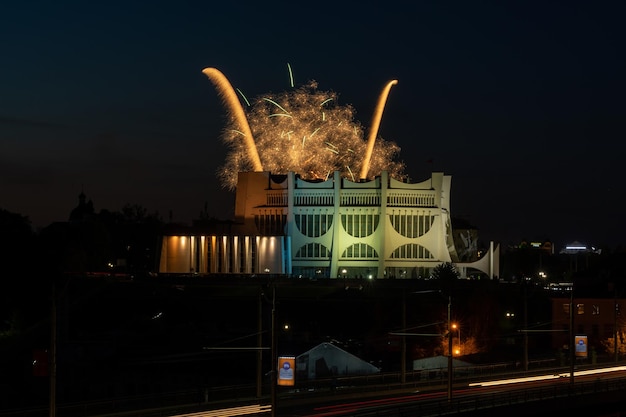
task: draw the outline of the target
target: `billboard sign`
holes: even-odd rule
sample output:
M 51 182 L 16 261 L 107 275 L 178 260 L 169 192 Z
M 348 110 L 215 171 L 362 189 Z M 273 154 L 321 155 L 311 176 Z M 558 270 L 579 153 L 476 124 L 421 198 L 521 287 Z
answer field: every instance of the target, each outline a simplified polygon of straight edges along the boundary
M 282 356 L 278 358 L 278 372 L 277 385 L 286 386 L 295 386 L 295 357 L 291 356 Z
M 586 336 L 579 335 L 575 336 L 575 356 L 578 357 L 582 357 L 587 358 L 588 354 L 587 348 L 588 344 L 587 336 Z

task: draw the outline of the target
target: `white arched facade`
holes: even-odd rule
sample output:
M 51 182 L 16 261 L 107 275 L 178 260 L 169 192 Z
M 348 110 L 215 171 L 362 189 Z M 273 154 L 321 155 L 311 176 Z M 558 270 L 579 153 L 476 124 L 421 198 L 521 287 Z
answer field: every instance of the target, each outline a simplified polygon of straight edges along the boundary
M 435 266 L 456 259 L 451 227 L 450 202 L 451 176 L 434 172 L 429 180 L 413 184 L 401 182 L 389 177 L 386 172 L 370 181 L 354 182 L 343 178 L 336 172 L 323 181 L 304 181 L 292 172 L 285 175 L 273 175 L 268 172 L 247 172 L 239 174 L 235 208 L 235 229 L 227 235 L 216 235 L 164 236 L 161 253 L 159 272 L 186 273 L 275 273 L 309 277 L 348 278 L 414 278 L 427 277 Z

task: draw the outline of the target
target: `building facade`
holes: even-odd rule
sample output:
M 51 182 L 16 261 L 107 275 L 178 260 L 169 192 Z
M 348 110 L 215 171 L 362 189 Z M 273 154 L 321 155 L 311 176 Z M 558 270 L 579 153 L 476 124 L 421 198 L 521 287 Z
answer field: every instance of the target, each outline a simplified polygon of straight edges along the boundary
M 556 349 L 567 349 L 573 337 L 582 335 L 588 339 L 589 350 L 603 351 L 602 340 L 614 341 L 617 335 L 620 346 L 626 342 L 622 338 L 626 324 L 622 314 L 622 309 L 626 304 L 626 300 L 622 298 L 580 298 L 554 297 L 552 301 L 552 346 Z
M 232 232 L 226 235 L 189 234 L 184 236 L 163 236 L 159 272 L 169 273 L 273 273 L 315 278 L 427 278 L 434 267 L 442 263 L 458 261 L 452 231 L 450 211 L 450 197 L 451 177 L 440 173 L 433 173 L 430 179 L 414 184 L 397 181 L 385 173 L 368 182 L 355 182 L 340 177 L 339 171 L 322 181 L 305 181 L 292 172 L 285 175 L 273 175 L 268 172 L 245 172 L 239 174 L 235 206 L 235 225 Z

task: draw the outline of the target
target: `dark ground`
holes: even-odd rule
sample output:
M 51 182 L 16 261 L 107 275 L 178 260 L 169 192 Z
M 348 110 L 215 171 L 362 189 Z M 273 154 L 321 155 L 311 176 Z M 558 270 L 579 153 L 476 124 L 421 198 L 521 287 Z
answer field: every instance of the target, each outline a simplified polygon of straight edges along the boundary
M 176 391 L 255 383 L 257 376 L 257 346 L 267 348 L 271 347 L 272 308 L 274 304 L 278 355 L 298 355 L 323 342 L 331 342 L 386 371 L 400 370 L 400 339 L 389 332 L 418 327 L 417 332 L 444 332 L 447 316 L 447 298 L 440 293 L 433 281 L 401 280 L 303 280 L 272 277 L 167 277 L 135 279 L 105 277 L 65 276 L 57 284 L 57 402 L 62 403 Z M 522 323 L 505 323 L 496 319 L 512 308 L 521 311 L 521 290 L 518 286 L 487 281 L 460 281 L 452 294 L 452 319 L 463 324 L 464 338 L 474 334 L 484 347 L 483 360 L 497 361 L 514 360 L 520 357 L 519 336 L 513 327 Z M 17 337 L 6 339 L 3 344 L 0 409 L 45 404 L 49 397 L 49 377 L 33 375 L 33 349 L 50 349 L 52 289 L 37 306 L 43 318 Z M 407 364 L 423 355 L 431 355 L 440 344 L 438 338 L 408 338 Z M 533 294 L 532 321 L 550 313 L 546 300 L 539 294 Z M 269 380 L 267 373 L 271 369 L 269 349 L 263 352 L 263 378 Z M 510 345 L 511 337 L 517 338 L 517 344 Z

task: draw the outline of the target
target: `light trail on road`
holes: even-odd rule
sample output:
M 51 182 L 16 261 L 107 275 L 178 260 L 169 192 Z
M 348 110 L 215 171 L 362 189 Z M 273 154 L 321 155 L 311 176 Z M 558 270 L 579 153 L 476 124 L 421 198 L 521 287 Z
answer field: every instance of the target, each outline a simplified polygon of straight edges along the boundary
M 375 409 L 381 407 L 400 406 L 415 402 L 446 401 L 446 391 L 441 391 L 420 393 L 416 392 L 410 395 L 390 397 L 317 407 L 313 410 L 315 414 L 306 414 L 318 417 L 327 417 L 358 413 L 370 409 Z M 531 385 L 552 383 L 553 379 L 562 381 L 570 376 L 569 372 L 564 373 L 539 375 L 530 377 L 506 379 L 471 383 L 464 388 L 460 387 L 454 390 L 456 399 L 472 397 L 478 395 L 491 395 L 496 387 L 502 385 L 501 392 L 515 389 L 514 384 L 527 384 Z M 616 367 L 575 371 L 574 376 L 583 379 L 591 375 L 612 374 L 626 371 L 626 365 Z
M 471 387 L 484 387 L 501 385 L 540 381 L 570 377 L 570 372 L 556 374 L 542 375 L 529 377 L 508 379 L 489 381 L 472 383 L 468 384 Z M 626 366 L 618 366 L 620 367 L 605 368 L 580 371 L 574 371 L 574 377 L 591 375 L 603 373 L 626 371 Z
M 183 414 L 176 415 L 171 417 L 228 417 L 241 416 L 253 414 L 269 413 L 271 410 L 271 405 L 266 405 L 257 404 L 245 406 L 220 409 L 198 412 Z

